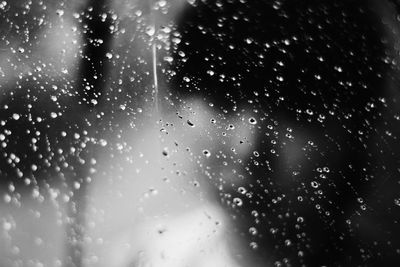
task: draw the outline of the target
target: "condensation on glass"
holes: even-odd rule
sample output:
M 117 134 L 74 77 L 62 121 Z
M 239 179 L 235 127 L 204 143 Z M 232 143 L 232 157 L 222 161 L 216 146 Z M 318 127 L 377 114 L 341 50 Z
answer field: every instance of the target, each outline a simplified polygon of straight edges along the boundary
M 11 267 L 34 266 L 194 267 L 335 266 L 395 266 L 400 264 L 400 170 L 399 143 L 400 115 L 399 100 L 400 4 L 393 0 L 343 1 L 229 0 L 0 0 L 0 266 Z

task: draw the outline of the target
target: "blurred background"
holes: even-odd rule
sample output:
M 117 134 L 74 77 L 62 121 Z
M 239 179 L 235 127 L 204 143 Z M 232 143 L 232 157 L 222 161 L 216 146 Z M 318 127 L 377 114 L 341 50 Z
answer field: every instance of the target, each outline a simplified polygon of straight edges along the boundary
M 341 1 L 253 0 L 58 0 L 54 1 L 0 0 L 0 266 L 75 266 L 157 267 L 322 266 L 395 266 L 400 264 L 400 178 L 400 149 L 398 140 L 400 125 L 399 91 L 400 5 L 396 0 Z

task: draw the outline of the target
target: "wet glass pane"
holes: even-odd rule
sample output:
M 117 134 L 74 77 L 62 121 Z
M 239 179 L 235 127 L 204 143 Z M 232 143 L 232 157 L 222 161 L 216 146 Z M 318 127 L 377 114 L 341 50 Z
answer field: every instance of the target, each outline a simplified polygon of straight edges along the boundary
M 400 264 L 400 149 L 399 67 L 400 53 L 400 4 L 394 0 L 345 1 L 231 0 L 0 0 L 0 266 L 10 267 L 35 266 L 195 267 L 334 266 L 395 266 Z

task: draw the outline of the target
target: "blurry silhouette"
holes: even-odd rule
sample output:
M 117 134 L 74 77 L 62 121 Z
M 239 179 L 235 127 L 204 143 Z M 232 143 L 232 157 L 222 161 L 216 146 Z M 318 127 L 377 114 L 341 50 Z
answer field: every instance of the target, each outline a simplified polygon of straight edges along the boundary
M 227 114 L 241 113 L 244 108 L 257 114 L 259 122 L 255 130 L 259 137 L 256 147 L 257 155 L 246 161 L 247 173 L 244 183 L 249 192 L 242 207 L 236 210 L 238 236 L 242 236 L 244 246 L 236 253 L 248 253 L 249 258 L 259 259 L 259 267 L 267 263 L 278 266 L 323 265 L 358 265 L 393 264 L 399 261 L 399 245 L 393 237 L 399 234 L 392 188 L 398 186 L 396 179 L 398 157 L 396 139 L 386 138 L 380 127 L 384 125 L 394 132 L 395 128 L 383 120 L 393 120 L 388 112 L 396 110 L 397 88 L 394 95 L 388 89 L 393 73 L 390 63 L 390 47 L 381 20 L 379 9 L 391 8 L 384 3 L 353 1 L 292 2 L 288 1 L 207 1 L 197 1 L 195 5 L 188 7 L 177 28 L 182 40 L 176 50 L 177 55 L 184 52 L 186 61 L 175 61 L 171 88 L 177 88 L 179 97 L 199 96 Z M 241 195 L 233 185 L 231 192 L 232 198 Z M 188 76 L 196 86 L 182 82 Z M 249 229 L 257 229 L 257 235 L 249 235 Z M 392 197 L 382 197 L 388 193 Z

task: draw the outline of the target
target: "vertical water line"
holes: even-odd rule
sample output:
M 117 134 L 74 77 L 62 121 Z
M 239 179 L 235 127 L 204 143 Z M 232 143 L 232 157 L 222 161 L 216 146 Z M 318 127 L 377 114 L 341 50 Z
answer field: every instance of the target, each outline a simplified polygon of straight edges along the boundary
M 157 37 L 156 39 L 157 33 L 157 24 L 156 17 L 155 13 L 156 11 L 154 7 L 156 1 L 152 0 L 154 1 L 150 1 L 150 14 L 154 31 L 153 37 L 152 40 L 152 66 L 153 76 L 154 96 L 154 100 L 155 110 L 154 110 L 157 117 L 160 115 L 159 110 L 159 88 L 158 84 L 157 65 L 157 42 L 156 44 Z M 159 120 L 157 118 L 157 124 Z
M 157 115 L 159 115 L 159 89 L 158 84 L 157 65 L 157 50 L 156 43 L 153 39 L 152 50 L 152 55 L 153 73 L 153 79 L 155 93 L 154 91 L 155 112 Z M 153 25 L 154 25 L 155 28 L 155 22 Z
M 162 120 L 162 116 L 160 112 L 159 93 L 159 87 L 157 71 L 157 36 L 158 28 L 156 14 L 155 14 L 157 10 L 154 7 L 156 0 L 152 0 L 150 3 L 150 13 L 152 24 L 154 31 L 152 38 L 151 50 L 152 64 L 153 79 L 154 93 L 154 108 L 153 113 L 156 119 L 155 123 L 157 138 L 156 142 L 157 146 L 160 151 L 157 151 L 158 156 L 155 157 L 157 166 L 159 166 L 162 170 L 162 166 L 163 160 L 161 151 L 162 149 L 162 142 L 163 144 L 161 133 L 159 130 L 161 126 Z

